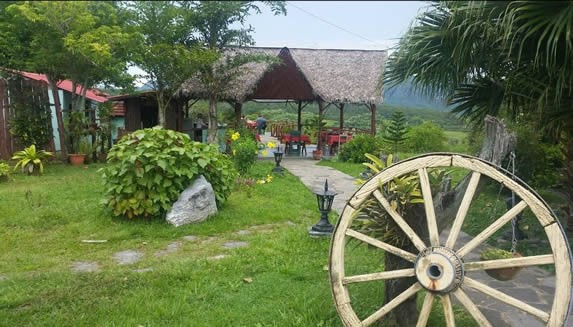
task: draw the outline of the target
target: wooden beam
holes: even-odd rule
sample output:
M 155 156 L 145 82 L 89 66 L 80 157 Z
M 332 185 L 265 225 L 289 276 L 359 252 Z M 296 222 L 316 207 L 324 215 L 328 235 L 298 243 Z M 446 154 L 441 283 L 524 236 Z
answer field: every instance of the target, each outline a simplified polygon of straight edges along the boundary
M 340 103 L 339 108 L 339 126 L 341 130 L 344 128 L 344 103 Z
M 325 108 L 323 99 L 322 101 L 321 99 L 318 100 L 319 110 L 319 114 L 318 112 L 319 118 L 319 122 L 322 121 L 322 120 L 324 113 Z M 320 123 L 319 125 L 317 141 L 317 150 L 322 150 L 321 137 L 322 127 Z
M 371 116 L 371 133 L 373 136 L 376 135 L 376 106 L 375 104 L 371 104 L 370 106 Z
M 241 123 L 242 109 L 242 103 L 238 102 L 236 102 L 233 104 L 235 115 L 235 121 L 237 129 L 239 127 Z
M 297 123 L 297 127 L 298 131 L 302 133 L 302 120 L 301 116 L 302 108 L 302 100 L 299 100 L 298 103 L 298 110 Z

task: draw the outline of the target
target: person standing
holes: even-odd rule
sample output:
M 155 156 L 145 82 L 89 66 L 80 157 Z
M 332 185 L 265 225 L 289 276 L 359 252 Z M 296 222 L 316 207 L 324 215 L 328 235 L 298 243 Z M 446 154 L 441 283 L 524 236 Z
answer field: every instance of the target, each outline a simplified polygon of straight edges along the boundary
M 256 119 L 257 127 L 257 134 L 260 135 L 265 133 L 266 127 L 266 120 L 262 114 L 259 114 L 258 118 Z

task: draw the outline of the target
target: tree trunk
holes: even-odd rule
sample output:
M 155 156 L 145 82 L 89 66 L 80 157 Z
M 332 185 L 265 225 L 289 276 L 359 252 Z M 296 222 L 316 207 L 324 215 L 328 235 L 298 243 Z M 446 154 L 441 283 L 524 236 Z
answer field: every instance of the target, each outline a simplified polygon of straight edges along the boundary
M 167 128 L 166 118 L 167 104 L 164 103 L 164 100 L 163 91 L 159 90 L 157 93 L 158 113 L 158 121 L 160 126 L 164 128 Z
M 46 73 L 46 77 L 51 90 L 54 101 L 54 105 L 56 114 L 58 133 L 59 137 L 60 149 L 63 159 L 67 157 L 67 152 L 65 138 L 65 133 L 63 121 L 62 110 L 60 101 L 56 82 Z
M 496 118 L 488 115 L 485 119 L 485 134 L 483 144 L 478 157 L 500 166 L 502 160 L 514 149 L 516 142 L 516 137 L 506 129 L 505 124 Z M 451 224 L 454 219 L 470 179 L 470 173 L 453 189 L 441 191 L 434 195 L 434 204 L 437 221 L 440 231 L 446 226 Z M 416 296 L 413 296 L 396 308 L 384 319 L 384 326 L 415 326 L 418 319 L 418 314 L 416 306 Z M 428 229 L 424 219 L 419 218 L 425 216 L 424 206 L 416 205 L 406 207 L 403 216 L 416 233 L 428 244 Z M 385 304 L 408 288 L 416 281 L 415 277 L 390 280 L 385 283 Z M 393 255 L 385 255 L 385 270 L 389 271 L 413 267 L 412 263 L 408 262 Z M 418 252 L 404 235 L 406 244 L 401 247 L 413 253 Z M 478 195 L 483 185 L 480 183 L 474 196 Z
M 217 133 L 218 129 L 217 120 L 217 100 L 216 96 L 212 95 L 209 98 L 209 102 L 208 125 L 208 130 L 207 143 L 212 144 L 217 144 Z

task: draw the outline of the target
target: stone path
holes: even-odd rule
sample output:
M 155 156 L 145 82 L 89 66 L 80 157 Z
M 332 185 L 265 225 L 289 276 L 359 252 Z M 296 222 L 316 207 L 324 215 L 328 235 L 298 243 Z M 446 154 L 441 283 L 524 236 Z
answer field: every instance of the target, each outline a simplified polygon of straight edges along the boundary
M 527 267 L 522 270 L 514 280 L 503 282 L 494 280 L 481 271 L 468 273 L 469 277 L 488 282 L 488 285 L 544 311 L 550 310 L 553 299 L 555 284 L 555 277 L 547 271 L 537 267 Z M 291 173 L 299 178 L 311 190 L 323 188 L 324 182 L 327 177 L 330 188 L 338 193 L 334 200 L 333 209 L 340 214 L 346 203 L 358 188 L 354 183 L 354 178 L 332 168 L 316 165 L 317 161 L 306 159 L 302 160 L 285 158 L 281 164 L 285 168 Z M 545 326 L 540 321 L 520 310 L 514 308 L 475 291 L 466 291 L 472 300 L 482 309 L 482 313 L 486 316 L 493 326 L 528 327 Z M 573 318 L 570 310 L 568 322 L 565 326 L 573 326 Z M 476 260 L 477 253 L 472 253 L 468 259 Z M 467 238 L 472 238 L 464 234 L 460 239 Z

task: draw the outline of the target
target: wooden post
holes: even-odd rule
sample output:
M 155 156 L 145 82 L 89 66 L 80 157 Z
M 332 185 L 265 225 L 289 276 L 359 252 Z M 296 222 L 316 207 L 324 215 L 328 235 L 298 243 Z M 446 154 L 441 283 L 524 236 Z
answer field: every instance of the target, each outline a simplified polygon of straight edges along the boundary
M 322 99 L 320 99 L 318 100 L 319 108 L 319 126 L 317 140 L 317 150 L 322 150 L 321 134 L 322 132 L 322 121 L 324 113 L 324 103 Z
M 298 103 L 298 110 L 297 123 L 297 127 L 298 131 L 302 133 L 302 124 L 301 120 L 302 104 L 302 100 L 299 100 Z
M 62 111 L 57 84 L 47 73 L 46 77 L 53 96 L 55 111 L 56 115 L 58 132 L 60 140 L 60 149 L 62 157 L 64 161 L 67 156 L 67 152 L 65 138 L 65 132 L 64 128 Z
M 339 118 L 339 125 L 341 131 L 344 127 L 344 103 L 340 103 L 339 108 L 340 113 Z
M 236 126 L 238 129 L 241 123 L 242 109 L 242 103 L 238 102 L 234 102 L 233 107 L 234 107 Z
M 371 133 L 374 137 L 376 134 L 376 106 L 375 104 L 371 104 L 370 106 L 371 116 Z

